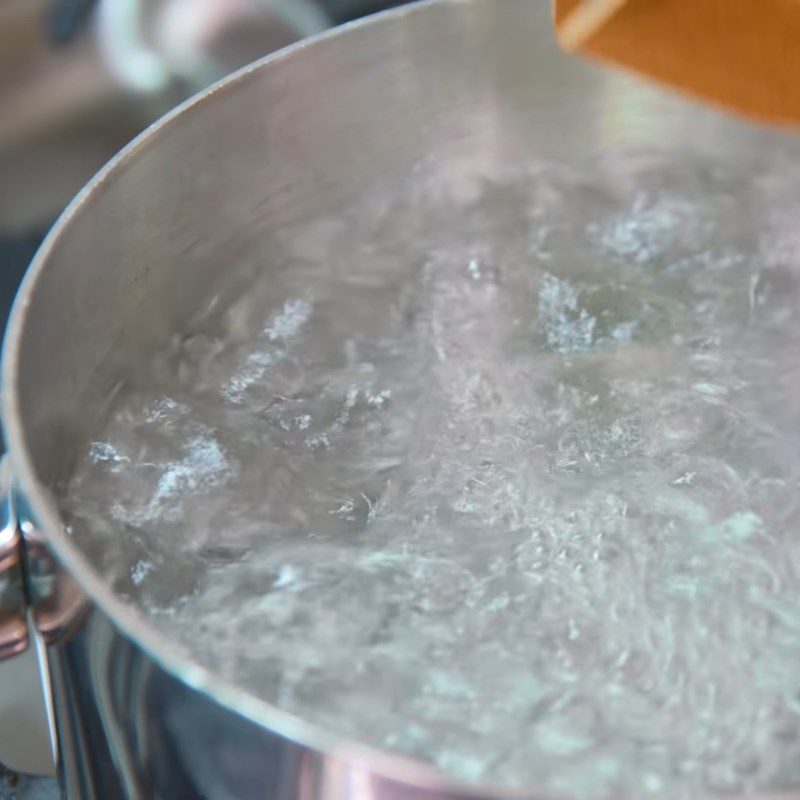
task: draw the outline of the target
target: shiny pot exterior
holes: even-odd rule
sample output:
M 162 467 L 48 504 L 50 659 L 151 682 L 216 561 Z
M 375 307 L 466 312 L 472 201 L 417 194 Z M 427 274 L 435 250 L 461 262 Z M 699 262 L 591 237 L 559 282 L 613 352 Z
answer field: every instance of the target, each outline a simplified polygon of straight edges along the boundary
M 257 799 L 281 800 L 372 797 L 400 800 L 429 797 L 465 797 L 473 793 L 447 790 L 435 777 L 393 770 L 374 769 L 367 758 L 311 748 L 226 706 L 158 664 L 146 650 L 121 633 L 115 623 L 95 605 L 76 633 L 47 651 L 60 745 L 60 781 L 68 799 L 109 800 L 120 798 L 171 800 L 201 798 L 210 800 Z
M 8 329 L 2 367 L 3 415 L 13 487 L 8 522 L 0 533 L 0 658 L 25 648 L 25 612 L 45 642 L 63 788 L 71 800 L 134 798 L 250 800 L 274 799 L 499 797 L 493 789 L 457 787 L 424 765 L 349 745 L 269 706 L 199 667 L 115 597 L 65 534 L 51 491 L 69 470 L 75 441 L 92 426 L 119 385 L 148 366 L 147 354 L 192 324 L 193 316 L 213 297 L 221 303 L 241 261 L 268 265 L 269 232 L 339 209 L 370 186 L 390 185 L 413 169 L 423 169 L 448 192 L 507 163 L 595 154 L 620 143 L 751 157 L 762 148 L 799 149 L 780 133 L 767 133 L 559 54 L 554 43 L 547 0 L 431 0 L 340 29 L 271 56 L 214 87 L 152 127 L 108 165 L 69 207 L 43 246 L 22 286 Z

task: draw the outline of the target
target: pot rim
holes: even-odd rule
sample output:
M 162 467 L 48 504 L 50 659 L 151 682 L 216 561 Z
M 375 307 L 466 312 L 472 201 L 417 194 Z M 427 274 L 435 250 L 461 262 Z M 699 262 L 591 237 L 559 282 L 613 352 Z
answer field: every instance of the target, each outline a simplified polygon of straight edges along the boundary
M 531 797 L 532 791 L 516 790 L 487 783 L 459 781 L 423 761 L 358 743 L 274 706 L 196 662 L 133 607 L 119 599 L 65 532 L 62 518 L 48 492 L 39 484 L 23 430 L 18 381 L 21 342 L 32 298 L 65 231 L 101 189 L 143 151 L 158 144 L 159 134 L 190 108 L 199 107 L 258 72 L 329 39 L 345 37 L 357 29 L 383 25 L 434 6 L 471 3 L 477 0 L 420 0 L 344 24 L 285 47 L 234 72 L 175 107 L 140 133 L 93 176 L 62 212 L 37 251 L 16 294 L 4 336 L 0 366 L 0 416 L 13 478 L 29 505 L 45 543 L 79 587 L 120 630 L 166 671 L 227 709 L 306 748 L 384 778 L 431 794 L 504 800 Z

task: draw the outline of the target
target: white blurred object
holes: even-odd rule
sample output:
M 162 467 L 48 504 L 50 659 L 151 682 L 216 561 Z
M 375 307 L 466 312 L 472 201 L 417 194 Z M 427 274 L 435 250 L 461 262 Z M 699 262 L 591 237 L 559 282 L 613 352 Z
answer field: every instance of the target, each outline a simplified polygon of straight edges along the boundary
M 99 49 L 109 69 L 128 88 L 139 91 L 162 91 L 176 78 L 196 88 L 206 85 L 239 67 L 288 44 L 323 30 L 329 26 L 329 20 L 312 0 L 162 0 L 156 3 L 139 0 L 100 0 L 96 15 L 96 27 Z

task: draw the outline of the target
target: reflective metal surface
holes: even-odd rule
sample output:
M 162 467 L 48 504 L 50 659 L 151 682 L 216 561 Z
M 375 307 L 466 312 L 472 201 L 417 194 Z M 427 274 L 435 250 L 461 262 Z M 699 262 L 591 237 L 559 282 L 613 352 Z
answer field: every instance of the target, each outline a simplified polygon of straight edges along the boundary
M 285 800 L 304 798 L 389 797 L 399 799 L 423 796 L 450 797 L 463 796 L 425 779 L 417 786 L 413 766 L 406 776 L 389 777 L 372 768 L 368 757 L 360 758 L 333 750 L 327 753 L 299 744 L 284 734 L 273 732 L 244 715 L 232 711 L 163 669 L 128 639 L 101 613 L 96 610 L 76 637 L 50 650 L 50 663 L 61 742 L 62 782 L 68 797 L 101 800 L 109 798 L 265 798 Z
M 0 660 L 16 655 L 24 651 L 28 645 L 28 636 L 22 562 L 22 542 L 13 511 L 7 466 L 3 463 L 0 467 Z
M 462 178 L 512 162 L 597 152 L 620 143 L 741 155 L 766 146 L 800 150 L 793 140 L 757 129 L 560 55 L 553 41 L 547 0 L 434 0 L 334 32 L 271 57 L 207 92 L 148 131 L 109 165 L 72 204 L 43 246 L 21 290 L 7 335 L 2 368 L 4 425 L 15 480 L 29 507 L 22 513 L 32 597 L 38 622 L 47 637 L 63 786 L 69 799 L 148 798 L 301 799 L 499 797 L 491 787 L 459 788 L 426 766 L 353 746 L 273 708 L 197 666 L 114 595 L 66 536 L 50 491 L 69 468 L 75 437 L 90 428 L 123 380 L 148 367 L 148 354 L 178 330 L 191 330 L 196 310 L 213 295 L 224 302 L 230 266 L 252 257 L 267 267 L 271 230 L 336 210 L 370 186 L 390 183 L 422 162 L 444 186 L 457 187 Z

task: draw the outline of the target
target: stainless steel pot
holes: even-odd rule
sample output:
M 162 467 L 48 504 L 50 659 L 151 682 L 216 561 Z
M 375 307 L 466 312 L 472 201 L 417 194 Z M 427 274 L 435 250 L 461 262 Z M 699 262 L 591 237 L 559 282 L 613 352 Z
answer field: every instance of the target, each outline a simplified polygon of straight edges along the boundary
M 428 767 L 345 743 L 248 695 L 188 660 L 112 593 L 65 534 L 50 489 L 68 467 L 75 437 L 92 425 L 121 377 L 148 368 L 146 354 L 187 322 L 213 286 L 224 290 L 225 266 L 257 248 L 275 228 L 337 209 L 370 185 L 391 183 L 421 160 L 444 182 L 506 162 L 599 151 L 618 142 L 744 155 L 768 146 L 798 147 L 785 136 L 756 129 L 561 55 L 553 42 L 547 0 L 433 0 L 354 24 L 295 46 L 239 72 L 158 122 L 111 162 L 72 203 L 41 248 L 20 291 L 7 335 L 2 366 L 3 415 L 13 489 L 6 492 L 6 523 L 0 535 L 0 656 L 10 657 L 27 647 L 30 624 L 44 644 L 57 734 L 60 778 L 67 797 L 82 800 L 120 798 L 326 798 L 457 798 L 502 796 L 491 788 L 456 786 Z

